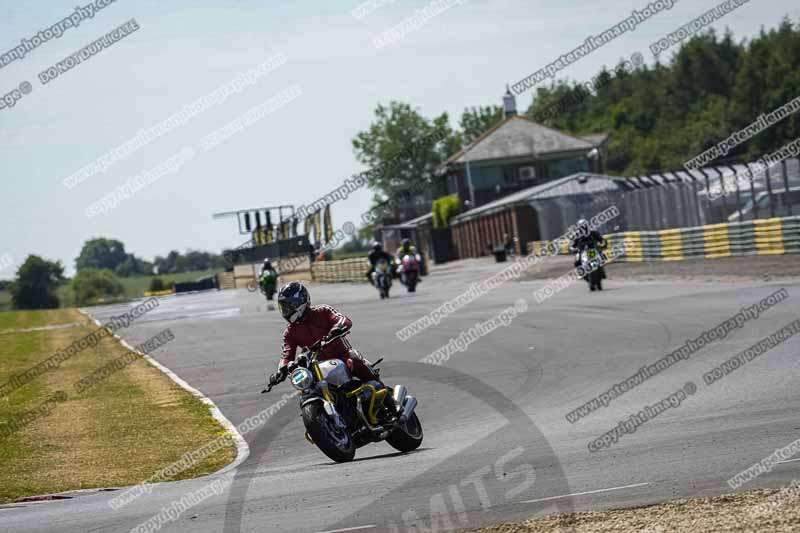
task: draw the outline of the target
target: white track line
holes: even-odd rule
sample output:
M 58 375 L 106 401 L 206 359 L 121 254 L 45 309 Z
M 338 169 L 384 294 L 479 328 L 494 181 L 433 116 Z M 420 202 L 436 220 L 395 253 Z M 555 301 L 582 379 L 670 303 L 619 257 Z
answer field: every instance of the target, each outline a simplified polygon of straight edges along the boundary
M 629 485 L 596 490 L 576 493 L 564 495 L 548 497 L 537 499 L 517 502 L 521 504 L 526 503 L 534 503 L 553 500 L 563 498 L 599 493 L 618 490 L 643 486 L 651 484 L 648 482 L 644 483 L 641 483 Z
M 120 341 L 120 343 L 128 349 L 141 356 L 153 366 L 160 370 L 179 386 L 198 398 L 203 403 L 209 406 L 212 417 L 220 423 L 226 430 L 230 432 L 236 444 L 237 451 L 237 455 L 235 459 L 232 463 L 213 473 L 212 475 L 219 475 L 227 472 L 239 466 L 249 455 L 249 446 L 234 424 L 230 422 L 213 402 L 201 392 L 193 387 L 168 368 L 158 362 L 147 354 L 138 351 L 118 335 L 114 332 L 113 336 Z M 102 323 L 80 308 L 79 311 L 90 319 L 99 327 L 103 327 Z
M 800 461 L 800 458 L 796 459 L 792 459 L 783 461 L 781 461 L 775 464 L 782 464 L 794 462 Z
M 368 525 L 364 526 L 360 526 L 342 529 L 332 530 L 320 532 L 317 533 L 341 533 L 360 530 L 371 529 L 378 527 L 375 525 Z

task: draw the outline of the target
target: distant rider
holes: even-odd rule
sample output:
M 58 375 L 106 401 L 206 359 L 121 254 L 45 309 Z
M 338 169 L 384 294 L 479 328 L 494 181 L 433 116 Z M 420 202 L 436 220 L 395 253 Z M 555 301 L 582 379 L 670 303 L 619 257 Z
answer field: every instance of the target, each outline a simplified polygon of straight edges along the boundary
M 397 264 L 402 266 L 402 260 L 404 256 L 409 255 L 417 259 L 418 253 L 416 249 L 412 244 L 410 238 L 404 238 L 401 242 L 401 246 L 397 250 L 395 255 Z M 417 276 L 417 282 L 422 282 L 421 277 Z M 401 274 L 401 282 L 405 284 L 405 282 Z M 421 270 L 422 266 L 421 261 L 419 261 L 419 267 Z
M 508 233 L 504 233 L 504 239 L 503 244 L 507 255 L 512 257 L 515 253 L 515 239 L 511 237 Z
M 318 342 L 335 339 L 324 347 L 318 357 L 319 361 L 338 359 L 346 364 L 351 374 L 364 382 L 373 381 L 384 387 L 377 373 L 371 369 L 371 363 L 362 357 L 345 338 L 338 338 L 352 328 L 352 321 L 333 307 L 326 305 L 311 306 L 311 298 L 307 289 L 301 282 L 291 282 L 281 288 L 278 295 L 278 306 L 282 315 L 289 323 L 283 334 L 282 358 L 279 363 L 278 371 L 270 376 L 270 383 L 278 384 L 288 376 L 288 364 L 295 359 L 297 348 L 309 348 Z
M 589 248 L 596 247 L 600 253 L 600 258 L 603 265 L 606 261 L 606 258 L 602 251 L 607 245 L 606 240 L 596 231 L 591 229 L 589 223 L 586 219 L 582 218 L 576 224 L 576 233 L 570 245 L 570 250 L 576 254 L 575 259 L 575 267 L 579 267 L 581 263 L 580 258 L 580 252 L 585 248 Z M 603 279 L 607 276 L 602 265 L 599 270 Z
M 402 261 L 403 256 L 408 255 L 416 256 L 417 254 L 416 248 L 412 244 L 410 238 L 404 238 L 401 242 L 401 246 L 397 250 L 395 255 L 398 261 Z
M 263 275 L 265 273 L 271 272 L 276 274 L 277 276 L 277 272 L 273 267 L 269 258 L 266 258 L 263 263 L 262 266 L 261 270 L 260 275 Z
M 376 241 L 373 244 L 372 251 L 368 254 L 368 259 L 370 263 L 370 267 L 366 274 L 366 276 L 372 284 L 372 275 L 378 262 L 382 259 L 386 260 L 392 268 L 392 272 L 394 270 L 393 257 L 383 249 L 382 243 Z

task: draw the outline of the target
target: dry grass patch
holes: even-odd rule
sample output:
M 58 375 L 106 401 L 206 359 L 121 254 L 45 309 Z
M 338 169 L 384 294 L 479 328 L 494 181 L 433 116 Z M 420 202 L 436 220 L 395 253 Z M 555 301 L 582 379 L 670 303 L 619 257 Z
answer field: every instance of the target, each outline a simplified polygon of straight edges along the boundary
M 664 533 L 785 533 L 800 531 L 800 490 L 795 486 L 782 489 L 763 489 L 709 498 L 685 499 L 647 507 L 605 511 L 582 512 L 566 517 L 556 516 L 529 520 L 519 524 L 508 524 L 469 531 L 473 533 L 545 533 L 573 531 L 577 533 L 610 533 L 615 532 Z
M 107 336 L 96 345 L 75 355 L 56 368 L 0 399 L 0 425 L 12 416 L 36 408 L 58 391 L 66 392 L 67 400 L 57 404 L 51 412 L 7 437 L 0 437 L 0 501 L 12 501 L 21 497 L 68 490 L 136 484 L 176 461 L 184 454 L 225 433 L 221 426 L 211 417 L 208 407 L 141 358 L 91 388 L 79 393 L 74 384 L 102 366 L 130 352 L 112 338 Z M 4 335 L 0 341 L 4 347 L 0 355 L 0 384 L 10 376 L 43 360 L 55 352 L 96 329 L 94 324 L 75 310 L 40 311 L 40 317 L 30 317 L 37 325 L 80 322 L 79 327 Z M 232 441 L 229 446 L 206 458 L 190 469 L 180 474 L 179 478 L 192 477 L 215 471 L 232 461 L 236 452 Z M 12 318 L 17 328 L 25 322 Z M 7 343 L 12 349 L 8 357 L 5 348 Z M 6 327 L 0 317 L 0 330 Z

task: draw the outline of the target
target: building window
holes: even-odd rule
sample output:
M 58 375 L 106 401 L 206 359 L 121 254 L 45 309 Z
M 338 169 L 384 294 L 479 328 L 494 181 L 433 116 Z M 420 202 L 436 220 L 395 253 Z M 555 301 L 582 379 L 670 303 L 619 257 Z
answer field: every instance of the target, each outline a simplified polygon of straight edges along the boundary
M 523 182 L 537 182 L 538 178 L 537 174 L 536 167 L 532 165 L 528 166 L 523 166 L 518 168 L 519 181 Z
M 575 158 L 556 160 L 549 162 L 549 167 L 551 179 L 556 179 L 582 172 L 588 172 L 589 170 L 586 157 Z

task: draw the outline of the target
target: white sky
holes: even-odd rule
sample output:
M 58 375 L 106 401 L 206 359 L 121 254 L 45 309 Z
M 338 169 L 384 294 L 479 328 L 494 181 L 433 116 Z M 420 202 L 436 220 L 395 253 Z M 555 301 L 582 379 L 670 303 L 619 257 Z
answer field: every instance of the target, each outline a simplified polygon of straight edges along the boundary
M 359 1 L 255 2 L 251 0 L 119 0 L 90 19 L 0 70 L 0 97 L 27 80 L 34 89 L 12 108 L 0 110 L 0 159 L 2 166 L 0 204 L 0 258 L 9 254 L 13 267 L 0 260 L 0 278 L 8 278 L 30 252 L 62 261 L 70 274 L 84 240 L 98 235 L 122 240 L 128 251 L 148 260 L 172 250 L 200 249 L 218 252 L 247 239 L 237 234 L 235 220 L 212 221 L 213 212 L 268 205 L 309 203 L 328 192 L 361 168 L 354 158 L 351 139 L 370 125 L 377 102 L 408 101 L 429 117 L 448 111 L 454 124 L 465 106 L 499 104 L 506 85 L 517 81 L 582 43 L 588 35 L 601 33 L 648 3 L 640 0 L 466 0 L 440 14 L 396 44 L 380 50 L 373 49 L 372 39 L 431 2 L 399 0 L 387 3 L 361 21 L 349 15 Z M 61 180 L 113 148 L 278 52 L 284 53 L 289 62 L 260 81 L 71 190 Z M 161 163 L 186 146 L 196 147 L 204 136 L 293 84 L 301 86 L 303 95 L 208 153 L 200 151 L 175 174 L 165 176 L 104 215 L 89 219 L 84 209 L 130 178 Z M 648 45 L 716 5 L 716 0 L 684 0 L 564 70 L 560 76 L 584 80 L 638 51 L 652 62 Z M 90 0 L 0 1 L 0 54 L 63 18 Z M 800 18 L 797 0 L 752 0 L 714 25 L 719 31 L 731 26 L 738 40 L 755 35 L 761 27 L 774 28 L 787 13 L 796 23 Z M 44 86 L 36 74 L 134 17 L 142 29 Z M 348 220 L 358 222 L 372 195 L 365 189 L 332 207 L 336 227 Z M 523 111 L 532 101 L 529 93 L 517 103 Z

